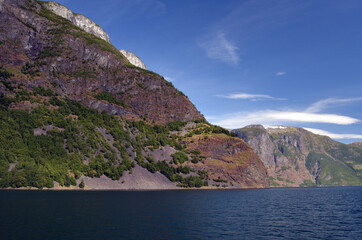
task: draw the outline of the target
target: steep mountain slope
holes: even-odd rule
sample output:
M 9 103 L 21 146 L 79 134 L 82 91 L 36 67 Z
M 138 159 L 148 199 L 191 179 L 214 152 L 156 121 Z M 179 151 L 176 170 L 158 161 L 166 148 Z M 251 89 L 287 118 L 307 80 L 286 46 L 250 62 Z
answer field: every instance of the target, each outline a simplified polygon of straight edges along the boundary
M 22 84 L 29 89 L 39 86 L 51 89 L 61 96 L 80 101 L 88 107 L 95 107 L 101 111 L 105 110 L 109 113 L 120 115 L 127 115 L 131 118 L 137 119 L 146 118 L 150 122 L 160 123 L 164 124 L 173 121 L 189 121 L 204 118 L 188 99 L 168 82 L 158 75 L 142 69 L 136 68 L 113 46 L 109 43 L 80 29 L 71 22 L 57 15 L 34 1 L 22 1 L 5 1 L 2 5 L 0 28 L 4 30 L 0 33 L 1 53 L 0 66 L 9 69 L 15 75 L 13 79 Z M 96 96 L 104 92 L 109 92 L 118 100 L 120 104 L 110 104 Z
M 314 134 L 302 128 L 290 127 L 277 127 L 265 129 L 262 125 L 251 125 L 240 129 L 232 130 L 240 137 L 250 144 L 255 151 L 260 157 L 268 170 L 272 186 L 306 186 L 321 185 L 325 186 L 332 185 L 362 185 L 362 147 L 358 143 L 347 145 L 334 141 L 328 137 Z
M 176 89 L 162 77 L 155 73 L 133 66 L 108 40 L 94 23 L 55 3 L 56 11 L 43 1 L 25 0 L 2 0 L 0 6 L 0 187 L 38 187 L 82 187 L 98 189 L 163 189 L 210 186 L 221 187 L 269 187 L 269 182 L 265 168 L 260 159 L 245 142 L 224 129 L 210 125 L 184 94 Z M 67 19 L 59 16 L 64 9 Z M 84 25 L 78 23 L 80 18 L 86 20 Z M 213 146 L 213 152 L 206 149 L 209 145 Z

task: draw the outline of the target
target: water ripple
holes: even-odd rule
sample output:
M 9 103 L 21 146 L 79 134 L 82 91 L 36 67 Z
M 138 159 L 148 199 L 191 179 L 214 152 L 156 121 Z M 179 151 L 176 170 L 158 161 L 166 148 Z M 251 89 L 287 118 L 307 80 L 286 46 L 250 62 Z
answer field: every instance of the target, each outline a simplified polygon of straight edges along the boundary
M 67 192 L 45 191 L 0 191 L 0 239 L 184 239 L 362 239 L 362 187 L 332 187 L 330 188 L 284 188 L 257 190 L 201 191 L 152 191 L 136 192 L 108 191 L 83 191 Z

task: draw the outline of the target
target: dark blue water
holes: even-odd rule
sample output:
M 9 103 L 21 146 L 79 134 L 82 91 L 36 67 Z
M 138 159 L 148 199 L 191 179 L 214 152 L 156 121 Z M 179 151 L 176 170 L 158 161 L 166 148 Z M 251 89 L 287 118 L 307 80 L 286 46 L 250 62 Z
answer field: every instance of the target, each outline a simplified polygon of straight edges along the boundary
M 136 192 L 114 191 L 0 191 L 0 239 L 52 239 L 164 239 L 362 239 L 362 187 L 333 187 L 329 188 L 279 188 L 259 190 L 247 190 L 203 191 L 199 190 L 181 191 L 142 191 Z

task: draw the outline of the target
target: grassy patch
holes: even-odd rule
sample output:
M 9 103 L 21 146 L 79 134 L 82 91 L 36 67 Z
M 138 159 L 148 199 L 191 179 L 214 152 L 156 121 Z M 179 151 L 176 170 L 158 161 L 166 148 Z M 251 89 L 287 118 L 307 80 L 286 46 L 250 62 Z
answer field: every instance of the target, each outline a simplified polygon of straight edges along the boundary
M 78 70 L 80 71 L 76 71 L 70 74 L 70 76 L 77 78 L 92 78 L 92 79 L 96 78 L 96 73 L 95 71 L 83 70 Z
M 353 165 L 353 168 L 357 170 L 362 170 L 362 165 Z
M 319 185 L 331 185 L 352 184 L 350 185 L 358 184 L 361 180 L 356 175 L 354 170 L 350 167 L 342 162 L 336 161 L 328 156 L 320 153 L 312 152 L 308 155 L 306 162 L 306 166 L 310 173 L 317 162 L 319 163 L 321 169 L 320 176 L 317 183 Z
M 280 170 L 283 171 L 285 171 L 291 168 L 289 165 L 288 167 L 282 166 Z
M 294 183 L 296 182 L 289 180 L 291 179 L 286 179 L 284 180 L 288 183 Z
M 5 69 L 1 67 L 0 68 L 0 78 L 5 80 L 8 79 L 9 79 L 9 78 L 14 76 L 14 74 L 13 74 L 6 69 Z
M 285 181 L 285 179 L 280 177 L 277 177 L 277 180 L 280 181 Z
M 203 124 L 201 125 L 200 125 L 195 129 L 186 135 L 186 137 L 191 137 L 195 135 L 212 134 L 224 134 L 231 137 L 237 137 L 237 134 L 233 132 L 227 130 L 221 127 L 215 125 L 207 124 Z
M 22 67 L 21 72 L 22 73 L 31 77 L 32 78 L 36 76 L 41 76 L 41 71 L 40 73 L 39 67 L 48 64 L 44 61 L 38 60 L 34 62 L 28 62 Z
M 111 94 L 108 92 L 101 92 L 94 96 L 96 99 L 100 100 L 104 100 L 110 103 L 121 106 L 125 108 L 127 107 L 125 103 L 122 101 L 116 98 Z
M 279 187 L 282 186 L 278 183 L 274 181 L 270 181 L 270 185 L 273 187 Z
M 53 96 L 57 95 L 49 88 L 45 89 L 43 87 L 39 86 L 37 87 L 35 87 L 33 91 L 34 96 L 35 95 L 48 96 Z
M 63 51 L 59 48 L 54 48 L 46 47 L 40 52 L 39 57 L 39 59 L 43 59 L 49 57 L 53 57 L 60 56 L 62 52 Z

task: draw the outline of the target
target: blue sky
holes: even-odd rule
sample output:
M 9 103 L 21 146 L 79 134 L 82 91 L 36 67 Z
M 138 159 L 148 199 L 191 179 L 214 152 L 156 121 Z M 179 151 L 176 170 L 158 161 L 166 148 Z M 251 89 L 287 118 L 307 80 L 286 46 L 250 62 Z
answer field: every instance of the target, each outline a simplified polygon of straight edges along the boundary
M 112 42 L 117 48 L 129 50 L 139 56 L 149 69 L 162 75 L 185 93 L 210 122 L 228 128 L 238 128 L 249 124 L 280 125 L 305 127 L 317 133 L 327 134 L 336 140 L 348 143 L 362 140 L 362 13 L 362 2 L 358 0 L 307 0 L 303 1 L 295 0 L 279 1 L 267 0 L 243 1 L 229 0 L 126 0 L 80 1 L 60 0 L 59 2 L 72 10 L 88 17 L 105 29 L 110 36 Z

